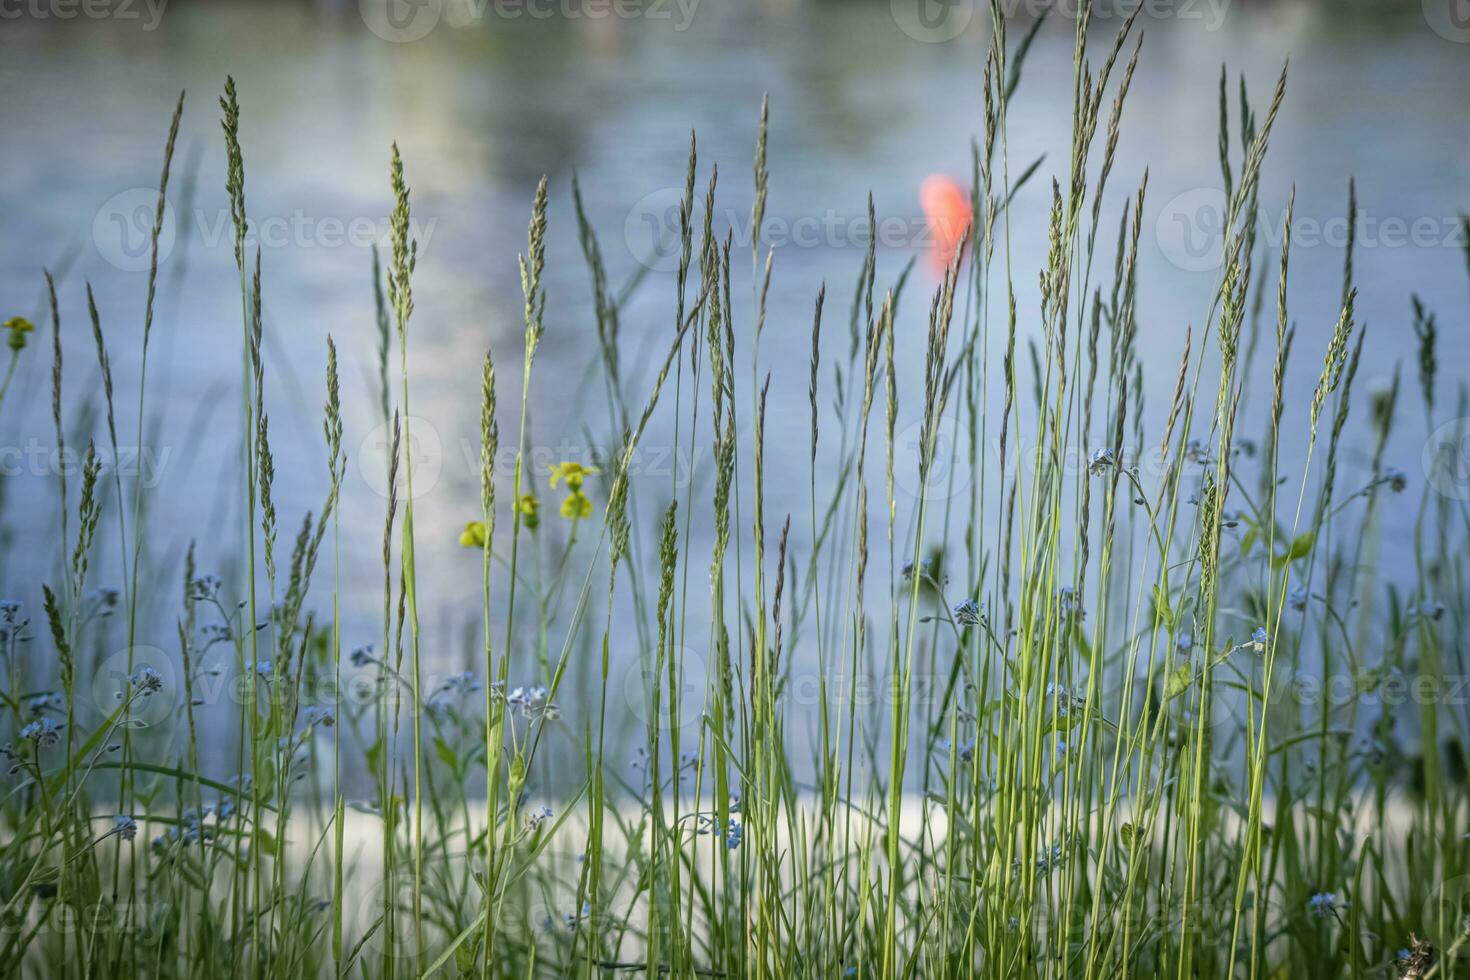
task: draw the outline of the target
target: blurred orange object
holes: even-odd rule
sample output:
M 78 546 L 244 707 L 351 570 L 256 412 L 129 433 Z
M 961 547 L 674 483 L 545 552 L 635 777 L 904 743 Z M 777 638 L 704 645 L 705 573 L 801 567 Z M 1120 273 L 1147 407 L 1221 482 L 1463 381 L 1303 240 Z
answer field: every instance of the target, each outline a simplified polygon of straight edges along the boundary
M 930 235 L 930 257 L 938 268 L 944 268 L 953 260 L 956 250 L 962 246 L 967 235 L 972 214 L 970 195 L 960 184 L 948 176 L 936 174 L 925 178 L 920 189 L 920 200 Z

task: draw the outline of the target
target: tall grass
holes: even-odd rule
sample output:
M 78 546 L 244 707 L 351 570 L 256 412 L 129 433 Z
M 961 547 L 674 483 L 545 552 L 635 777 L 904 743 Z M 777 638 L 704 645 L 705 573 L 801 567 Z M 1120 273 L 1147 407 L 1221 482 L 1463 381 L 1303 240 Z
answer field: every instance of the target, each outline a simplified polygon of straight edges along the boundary
M 1464 972 L 1470 851 L 1466 841 L 1466 507 L 1452 495 L 1470 392 L 1445 405 L 1436 314 L 1412 299 L 1416 360 L 1380 392 L 1355 387 L 1364 348 L 1351 243 L 1337 309 L 1289 310 L 1291 203 L 1279 250 L 1256 240 L 1261 177 L 1287 84 L 1284 70 L 1262 112 L 1221 73 L 1219 147 L 1227 210 L 1218 287 L 1191 327 L 1179 333 L 1137 320 L 1147 175 L 1115 202 L 1109 188 L 1140 45 L 1131 19 L 1096 53 L 1086 8 L 1076 23 L 1071 143 L 1042 215 L 1015 213 L 1016 193 L 1051 165 L 1013 166 L 1006 126 L 1036 28 L 1013 43 L 998 4 L 983 71 L 984 127 L 974 145 L 971 224 L 923 308 L 913 264 L 889 270 L 872 244 L 857 268 L 844 341 L 824 283 L 811 283 L 808 460 L 767 428 L 787 373 L 761 356 L 764 328 L 806 321 L 767 302 L 780 254 L 753 237 L 747 296 L 730 234 L 715 226 L 718 170 L 697 199 L 701 163 L 692 137 L 677 230 L 672 323 L 648 377 L 625 369 L 619 315 L 633 286 L 617 290 L 574 183 L 613 452 L 537 471 L 530 408 L 548 308 L 583 302 L 547 292 L 548 181 L 536 188 L 521 271 L 523 312 L 519 399 L 501 407 L 503 351 L 480 362 L 480 499 L 459 542 L 481 565 L 468 672 L 442 675 L 421 631 L 416 549 L 458 547 L 416 533 L 410 395 L 415 243 L 410 236 L 412 153 L 390 155 L 391 245 L 386 271 L 373 259 L 378 418 L 343 414 L 336 327 L 325 348 L 324 502 L 280 548 L 263 346 L 263 258 L 248 255 L 241 101 L 231 80 L 221 101 L 242 315 L 238 571 L 223 578 L 199 572 L 188 550 L 174 624 L 147 622 L 145 491 L 106 481 L 90 444 L 77 486 L 61 477 L 56 578 L 0 608 L 9 783 L 0 805 L 0 969 L 20 976 L 527 976 L 1448 977 Z M 376 424 L 389 434 L 378 639 L 344 656 L 342 543 L 349 446 Z M 1024 221 L 1048 230 L 1036 308 L 1021 308 L 1011 228 Z M 121 593 L 87 589 L 100 524 L 111 513 L 124 561 Z M 1164 408 L 1144 407 L 1143 334 L 1180 356 Z M 762 227 L 772 181 L 767 103 L 754 130 L 752 227 Z M 700 470 L 687 484 L 643 474 L 649 432 L 673 432 L 673 455 Z M 54 440 L 64 443 L 61 293 L 49 275 Z M 102 312 L 86 290 L 114 454 L 119 421 Z M 1425 442 L 1445 448 L 1419 486 L 1389 460 Z M 11 370 L 37 370 L 26 321 L 10 321 Z M 770 486 L 806 480 L 804 515 L 774 513 Z M 1287 390 L 1292 356 L 1322 363 L 1312 393 Z M 1413 541 L 1386 540 L 1388 509 L 1413 510 Z M 183 99 L 167 130 L 155 252 Z M 166 627 L 178 640 L 176 657 L 138 642 Z M 516 434 L 510 473 L 500 470 L 502 421 Z M 330 532 L 331 592 L 314 573 Z M 156 257 L 144 309 L 143 353 L 153 319 Z M 1408 555 L 1406 579 L 1384 571 L 1396 545 Z M 922 352 L 922 371 L 903 377 L 907 350 Z M 1367 469 L 1350 466 L 1351 447 L 1367 442 Z M 133 420 L 143 443 L 145 377 Z M 106 614 L 127 609 L 125 641 Z M 123 642 L 122 667 L 99 654 Z

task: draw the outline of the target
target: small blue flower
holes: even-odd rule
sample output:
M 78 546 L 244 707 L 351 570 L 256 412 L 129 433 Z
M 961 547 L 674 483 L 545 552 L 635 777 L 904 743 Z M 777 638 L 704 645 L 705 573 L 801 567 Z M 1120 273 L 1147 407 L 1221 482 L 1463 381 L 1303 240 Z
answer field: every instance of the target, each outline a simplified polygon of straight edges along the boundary
M 353 649 L 350 654 L 350 663 L 355 667 L 361 668 L 377 662 L 373 654 L 373 648 L 370 644 Z
M 1115 464 L 1115 456 L 1111 449 L 1102 448 L 1093 451 L 1089 457 L 1088 470 L 1090 475 L 1098 475 Z
M 206 575 L 194 580 L 190 585 L 191 599 L 209 601 L 216 599 L 222 584 L 221 580 L 213 575 Z
M 1288 596 L 1288 603 L 1292 609 L 1299 611 L 1304 610 L 1310 595 L 1304 587 L 1298 586 L 1292 589 Z
M 1269 635 L 1264 626 L 1258 626 L 1252 634 L 1251 639 L 1252 643 L 1258 651 L 1265 648 L 1269 639 Z
M 472 672 L 464 671 L 447 678 L 441 687 L 441 691 L 452 694 L 459 695 L 477 692 L 481 689 L 478 680 Z
M 1340 911 L 1348 908 L 1349 902 L 1341 900 L 1335 892 L 1320 892 L 1312 895 L 1309 900 L 1308 907 L 1312 915 L 1319 918 L 1335 915 Z
M 42 717 L 25 725 L 20 731 L 20 737 L 29 740 L 38 747 L 48 747 L 56 745 L 60 738 L 60 728 L 50 717 Z
M 968 763 L 972 761 L 975 747 L 975 739 L 971 738 L 960 743 L 957 748 L 957 757 L 962 761 Z M 937 744 L 947 756 L 953 744 L 949 739 L 942 739 Z
M 138 689 L 142 696 L 148 697 L 162 690 L 163 684 L 161 675 L 150 665 L 143 664 L 129 676 L 129 681 L 132 686 Z
M 964 599 L 953 608 L 953 613 L 955 620 L 958 625 L 966 627 L 978 625 L 981 621 L 982 615 L 982 609 L 974 599 Z
M 1062 845 L 1058 843 L 1042 851 L 1037 860 L 1036 867 L 1038 875 L 1046 875 L 1054 868 L 1061 864 L 1065 856 Z
M 738 849 L 743 841 L 743 825 L 737 820 L 731 819 L 725 838 L 725 845 L 727 849 L 732 850 Z
M 581 908 L 580 916 L 569 912 L 563 914 L 563 921 L 568 929 L 574 931 L 578 928 L 579 922 L 591 916 L 591 908 L 590 903 L 584 902 Z
M 60 711 L 65 705 L 65 698 L 59 692 L 46 692 L 27 697 L 24 703 L 32 716 L 39 717 L 49 710 Z
M 334 713 L 331 709 L 321 706 L 309 706 L 303 710 L 301 716 L 304 727 L 309 730 L 317 726 L 330 727 L 334 726 L 336 721 Z
M 930 577 L 932 570 L 932 559 L 925 559 L 918 562 L 917 566 L 911 561 L 904 564 L 902 568 L 902 576 L 906 579 L 911 578 L 916 569 L 921 577 Z
M 137 823 L 131 815 L 118 814 L 113 817 L 113 832 L 127 841 L 134 841 L 137 831 Z
M 1087 704 L 1086 696 L 1073 694 L 1067 686 L 1049 683 L 1046 688 L 1044 697 L 1047 704 L 1055 704 L 1057 715 L 1061 717 L 1067 717 L 1071 711 L 1085 711 Z
M 1402 470 L 1396 467 L 1386 467 L 1381 478 L 1382 482 L 1386 483 L 1393 492 L 1400 493 L 1406 489 L 1408 480 L 1407 474 Z
M 560 713 L 559 707 L 554 703 L 549 702 L 549 690 L 543 686 L 527 687 L 516 687 L 505 699 L 508 706 L 519 711 L 522 716 L 528 718 L 542 717 L 552 719 L 559 717 Z
M 86 594 L 85 599 L 96 606 L 97 614 L 101 616 L 110 616 L 118 604 L 120 596 L 118 589 L 106 588 L 90 589 Z

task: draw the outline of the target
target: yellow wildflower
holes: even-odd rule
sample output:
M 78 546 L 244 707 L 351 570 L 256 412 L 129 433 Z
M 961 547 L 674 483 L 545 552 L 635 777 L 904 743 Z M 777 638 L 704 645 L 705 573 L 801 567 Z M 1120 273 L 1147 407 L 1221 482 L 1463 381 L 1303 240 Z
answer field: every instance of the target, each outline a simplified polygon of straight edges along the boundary
M 523 525 L 533 530 L 539 525 L 539 500 L 533 494 L 524 494 L 517 501 L 517 509 L 521 515 Z
M 560 481 L 565 481 L 568 490 L 575 495 L 579 494 L 585 477 L 599 472 L 596 468 L 586 467 L 577 462 L 565 461 L 558 464 L 552 469 L 550 477 L 550 486 L 555 489 Z
M 9 332 L 8 345 L 13 351 L 19 351 L 26 346 L 26 334 L 34 330 L 34 326 L 27 318 L 15 316 L 7 320 L 2 326 Z
M 483 549 L 486 541 L 486 525 L 480 521 L 472 521 L 467 523 L 459 538 L 459 542 L 463 547 L 478 548 Z
M 560 509 L 560 515 L 564 518 L 575 520 L 589 518 L 593 511 L 592 504 L 589 498 L 579 490 L 574 490 L 563 502 Z

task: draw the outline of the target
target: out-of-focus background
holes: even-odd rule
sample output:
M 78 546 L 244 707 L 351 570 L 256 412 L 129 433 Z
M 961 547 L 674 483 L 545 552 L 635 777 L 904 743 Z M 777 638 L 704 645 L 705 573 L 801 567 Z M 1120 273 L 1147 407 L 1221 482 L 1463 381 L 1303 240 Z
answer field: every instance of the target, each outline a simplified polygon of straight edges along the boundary
M 748 275 L 753 154 L 761 96 L 770 94 L 770 200 L 763 240 L 777 247 L 762 354 L 773 371 L 769 440 L 789 467 L 771 469 L 767 514 L 806 513 L 806 372 L 812 297 L 825 280 L 833 363 L 846 354 L 848 306 L 866 245 L 868 193 L 879 217 L 878 288 L 918 256 L 899 320 L 899 367 L 918 382 L 927 298 L 937 282 L 919 190 L 927 176 L 946 175 L 968 191 L 991 12 L 981 0 L 470 0 L 89 4 L 82 0 L 0 0 L 0 214 L 0 291 L 5 315 L 31 315 L 42 327 L 0 416 L 9 533 L 0 591 L 28 587 L 56 567 L 54 538 L 21 520 L 54 507 L 57 457 L 49 410 L 49 318 L 39 316 L 43 266 L 58 273 L 68 404 L 101 403 L 83 284 L 92 283 L 110 347 L 125 447 L 132 447 L 152 205 L 169 114 L 181 87 L 188 92 L 170 196 L 142 454 L 124 448 L 123 478 L 145 480 L 155 527 L 148 564 L 171 576 L 190 538 L 198 540 L 201 570 L 233 571 L 238 545 L 240 314 L 216 100 L 229 73 L 240 87 L 248 211 L 263 255 L 268 385 L 284 535 L 320 501 L 327 481 L 319 420 L 327 333 L 342 351 L 349 465 L 343 548 L 348 647 L 379 635 L 383 430 L 379 423 L 371 244 L 387 242 L 389 144 L 398 141 L 412 188 L 419 255 L 411 346 L 421 604 L 436 669 L 452 669 L 479 609 L 479 558 L 454 546 L 460 527 L 477 513 L 479 360 L 488 345 L 502 365 L 503 407 L 514 402 L 520 362 L 521 298 L 516 265 L 538 177 L 551 181 L 547 325 L 532 398 L 532 442 L 544 499 L 545 464 L 563 459 L 591 460 L 614 441 L 600 384 L 590 287 L 570 201 L 576 174 L 616 288 L 634 284 L 621 314 L 629 398 L 640 403 L 672 333 L 674 276 L 661 242 L 684 179 L 691 130 L 697 131 L 701 193 L 712 163 L 721 169 L 717 227 L 734 229 L 737 272 Z M 1349 179 L 1357 178 L 1359 319 L 1369 325 L 1359 386 L 1368 389 L 1415 370 L 1409 298 L 1416 293 L 1440 318 L 1443 391 L 1467 375 L 1463 351 L 1470 291 L 1459 213 L 1470 205 L 1470 25 L 1462 0 L 1385 3 L 1148 0 L 1138 22 L 1145 36 L 1102 223 L 1107 282 L 1118 215 L 1149 168 L 1139 285 L 1146 410 L 1163 419 L 1187 324 L 1203 323 L 1219 276 L 1218 80 L 1228 62 L 1234 130 L 1240 74 L 1260 114 L 1289 54 L 1291 79 L 1264 170 L 1259 267 L 1273 265 L 1288 191 L 1297 188 L 1290 308 L 1299 330 L 1288 388 L 1308 397 L 1340 302 Z M 1045 153 L 1040 170 L 1016 197 L 1008 230 L 1023 333 L 1031 326 L 1053 176 L 1065 179 L 1075 20 L 1066 2 L 1039 31 L 1009 117 L 1011 176 Z M 673 467 L 670 430 L 657 420 L 642 460 L 650 506 L 691 478 L 705 500 L 708 452 Z M 1103 51 L 1122 20 L 1116 3 L 1095 10 L 1093 44 Z M 1422 482 L 1417 429 L 1390 460 Z M 1361 465 L 1371 439 L 1362 414 L 1347 439 L 1348 465 Z M 107 531 L 97 580 L 116 576 L 115 534 Z M 1018 40 L 1038 11 L 1016 2 L 1009 29 Z M 1287 416 L 1287 447 L 1300 446 L 1304 411 Z M 1259 420 L 1269 388 L 1259 381 L 1244 412 Z M 918 422 L 917 394 L 903 399 L 899 430 Z M 101 433 L 96 417 L 70 413 L 69 429 Z M 749 282 L 738 280 L 736 310 L 749 314 Z M 565 533 L 550 513 L 544 534 Z

